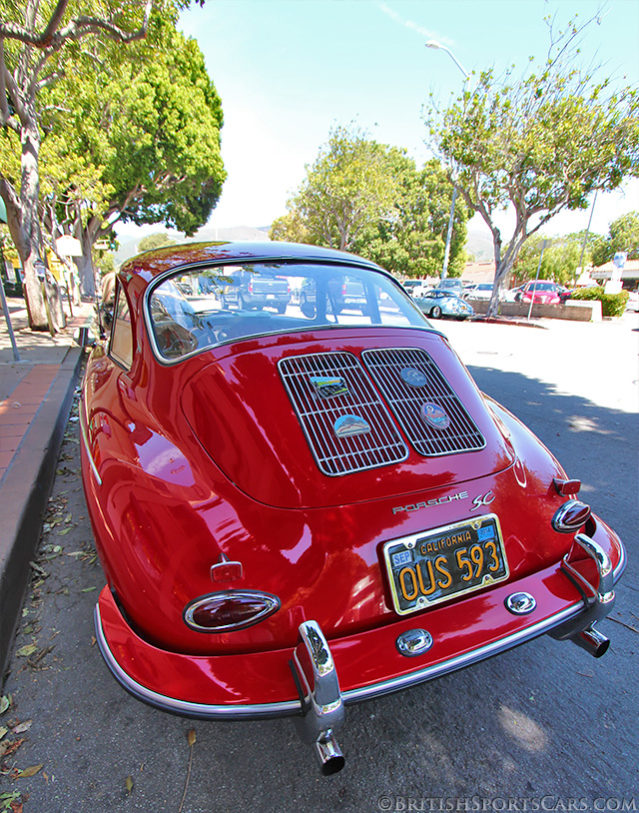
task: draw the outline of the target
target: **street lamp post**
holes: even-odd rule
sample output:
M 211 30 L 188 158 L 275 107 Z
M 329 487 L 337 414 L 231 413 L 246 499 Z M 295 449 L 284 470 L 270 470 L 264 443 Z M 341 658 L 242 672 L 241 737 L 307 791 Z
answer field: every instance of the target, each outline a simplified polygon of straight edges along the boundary
M 457 187 L 453 183 L 453 189 L 450 213 L 447 232 L 444 257 L 441 278 L 444 279 L 447 277 L 447 272 L 451 246 L 455 207 L 457 194 Z M 449 55 L 467 80 L 469 76 L 467 72 L 450 49 L 435 40 L 428 40 L 425 45 L 430 48 L 442 50 L 449 54 Z

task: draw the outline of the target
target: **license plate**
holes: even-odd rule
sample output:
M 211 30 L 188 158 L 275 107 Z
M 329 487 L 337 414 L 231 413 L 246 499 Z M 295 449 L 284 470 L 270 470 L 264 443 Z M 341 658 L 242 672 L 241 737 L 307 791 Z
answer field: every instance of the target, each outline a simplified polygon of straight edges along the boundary
M 384 547 L 384 557 L 395 610 L 400 615 L 409 614 L 451 599 L 506 580 L 509 574 L 498 518 L 495 514 L 478 517 L 474 520 L 459 522 L 419 534 L 387 542 Z

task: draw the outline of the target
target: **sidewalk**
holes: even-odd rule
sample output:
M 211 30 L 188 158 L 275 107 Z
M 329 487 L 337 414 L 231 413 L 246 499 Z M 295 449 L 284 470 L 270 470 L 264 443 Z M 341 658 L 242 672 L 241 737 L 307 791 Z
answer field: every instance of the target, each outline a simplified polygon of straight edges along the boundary
M 0 685 L 16 625 L 30 568 L 38 540 L 44 511 L 53 481 L 59 450 L 81 368 L 82 351 L 73 340 L 79 328 L 88 326 L 93 314 L 92 302 L 74 306 L 74 317 L 69 320 L 66 328 L 54 337 L 47 332 L 31 332 L 28 327 L 26 310 L 23 299 L 8 298 L 9 311 L 20 359 L 15 361 L 6 322 L 0 310 Z

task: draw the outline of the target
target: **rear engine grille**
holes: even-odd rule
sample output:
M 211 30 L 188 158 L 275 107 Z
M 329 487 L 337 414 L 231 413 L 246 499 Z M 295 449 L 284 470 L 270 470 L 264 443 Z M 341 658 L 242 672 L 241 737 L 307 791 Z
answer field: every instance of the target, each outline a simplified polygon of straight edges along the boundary
M 440 456 L 461 452 L 478 450 L 485 446 L 485 439 L 426 351 L 415 348 L 396 349 L 380 349 L 364 351 L 362 357 L 373 379 L 386 399 L 411 444 L 418 453 L 424 456 Z M 425 404 L 433 404 L 443 409 L 449 420 L 448 425 L 442 428 L 430 425 L 423 417 L 422 410 Z
M 357 358 L 349 353 L 326 353 L 284 358 L 278 364 L 279 372 L 300 422 L 318 466 L 325 475 L 336 476 L 392 464 L 407 459 L 408 451 L 386 407 L 375 390 Z M 336 423 L 341 418 L 352 423 L 351 415 L 366 422 L 369 429 L 360 434 L 341 437 L 336 433 Z M 332 385 L 329 379 L 341 379 Z

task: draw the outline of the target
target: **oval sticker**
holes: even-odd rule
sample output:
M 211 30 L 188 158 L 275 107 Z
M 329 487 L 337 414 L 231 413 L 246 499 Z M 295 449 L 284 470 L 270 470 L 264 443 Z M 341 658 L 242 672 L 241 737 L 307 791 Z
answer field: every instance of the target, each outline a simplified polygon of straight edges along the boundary
M 432 427 L 439 430 L 443 430 L 449 427 L 450 423 L 450 417 L 442 407 L 437 404 L 431 402 L 427 402 L 422 405 L 421 412 L 422 418 Z
M 400 372 L 400 376 L 405 383 L 412 387 L 418 388 L 419 387 L 424 387 L 428 382 L 427 376 L 420 370 L 413 367 L 402 368 Z

